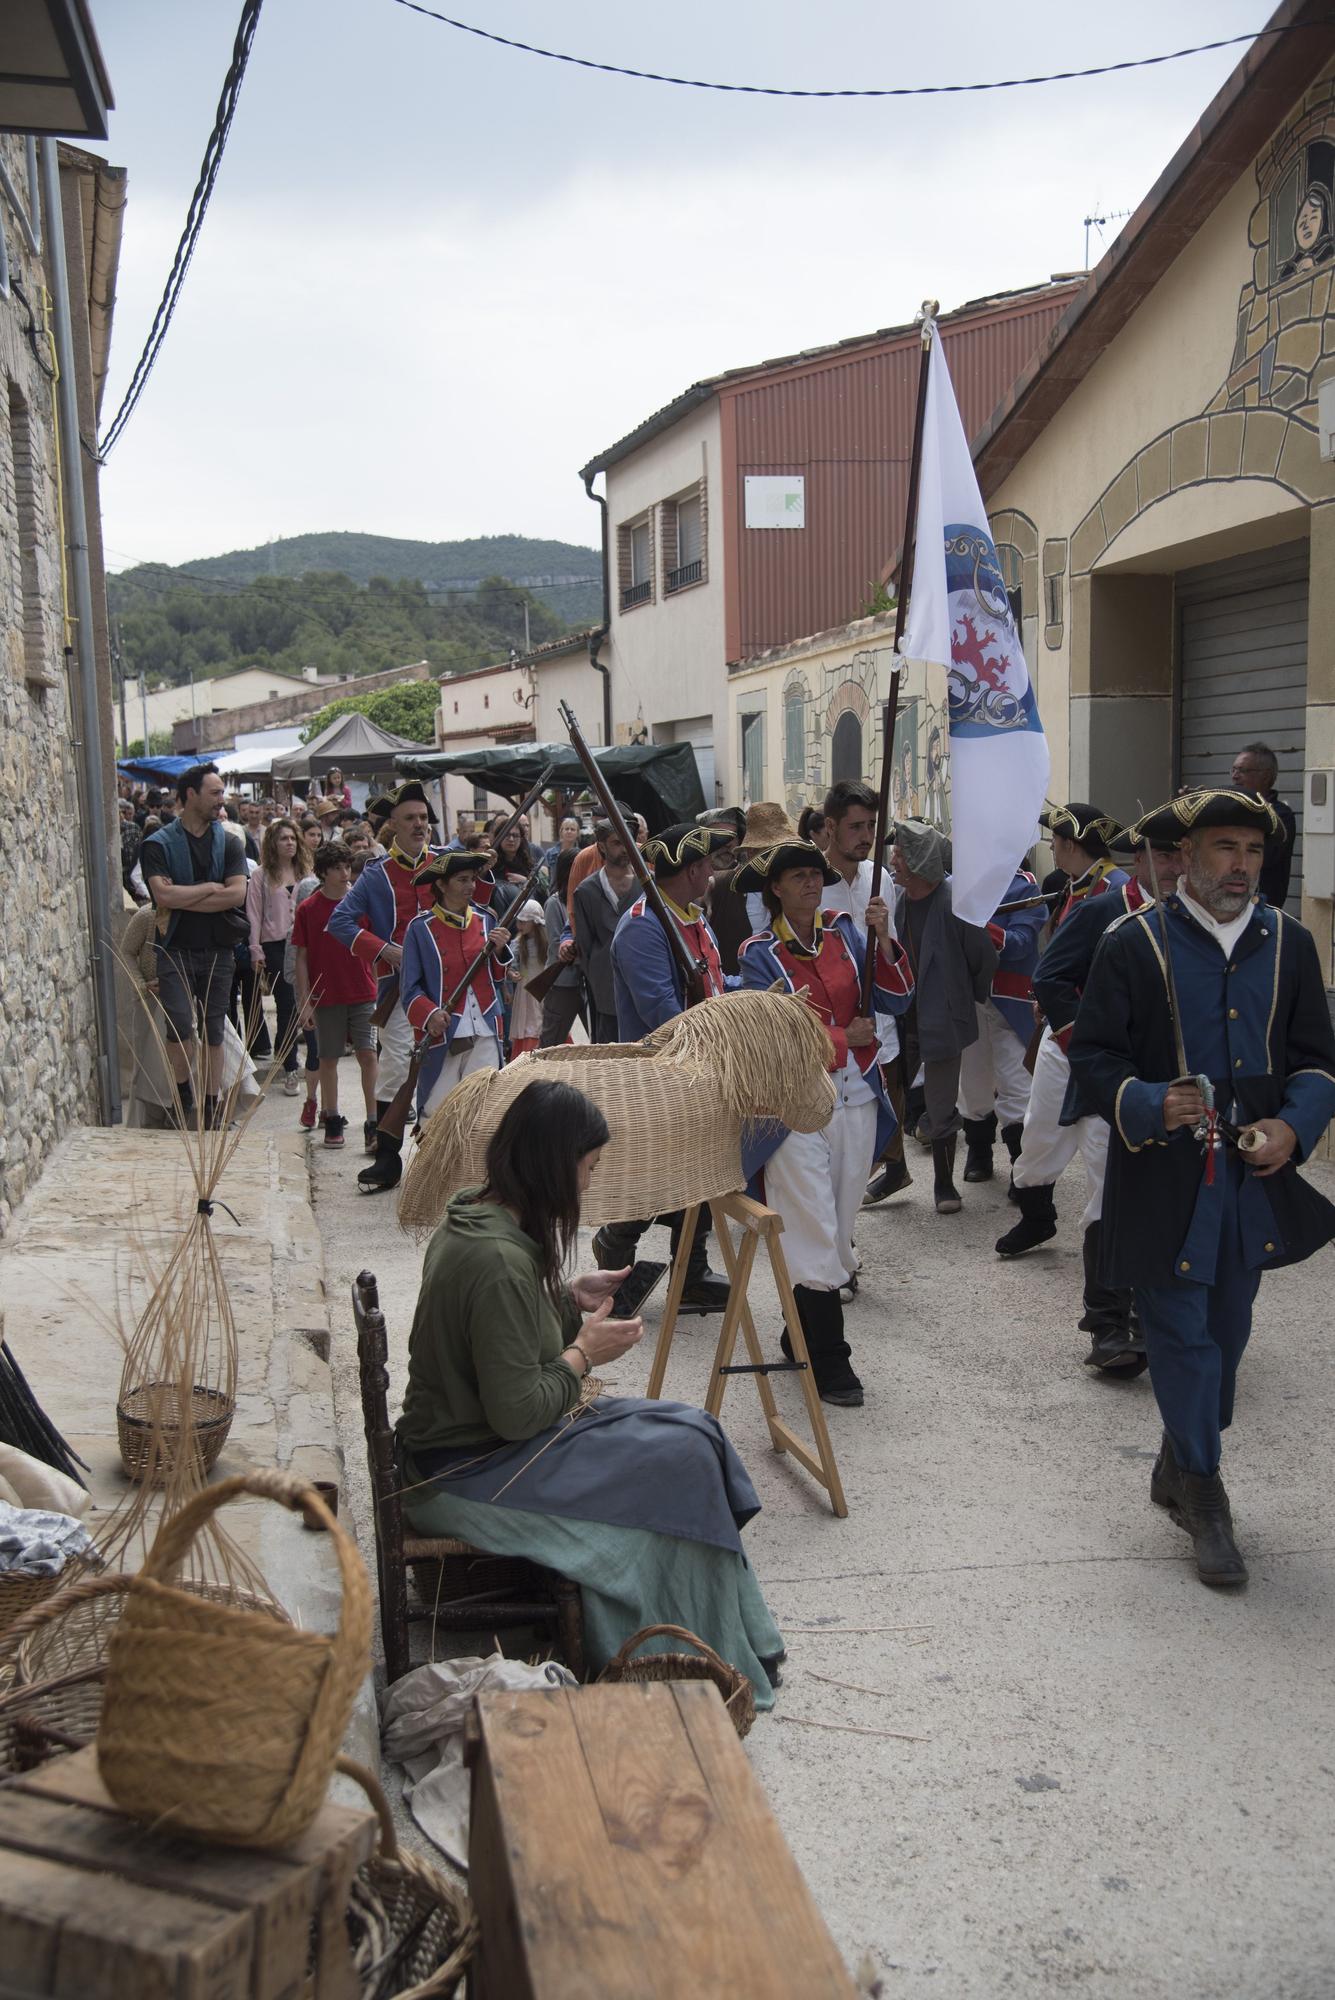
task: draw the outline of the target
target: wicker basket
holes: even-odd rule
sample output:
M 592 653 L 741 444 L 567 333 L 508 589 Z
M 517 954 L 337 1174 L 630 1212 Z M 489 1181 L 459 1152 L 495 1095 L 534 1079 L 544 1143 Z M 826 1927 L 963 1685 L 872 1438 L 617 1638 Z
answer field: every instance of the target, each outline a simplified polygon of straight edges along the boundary
M 717 1686 L 739 1736 L 746 1737 L 756 1716 L 754 1694 L 749 1678 L 721 1658 L 705 1642 L 685 1628 L 670 1623 L 647 1627 L 629 1637 L 599 1675 L 599 1681 L 612 1683 L 710 1680 Z M 658 1652 L 633 1661 L 629 1656 L 646 1640 L 661 1636 L 676 1638 L 697 1649 L 693 1654 Z
M 348 1758 L 338 1758 L 338 1769 L 362 1785 L 380 1817 L 380 1849 L 354 1879 L 347 1917 L 350 1946 L 362 2000 L 442 2000 L 456 1991 L 476 1944 L 477 1930 L 469 1900 L 462 1887 L 425 1861 L 399 1848 L 385 1794 L 372 1774 Z
M 276 1471 L 235 1476 L 201 1492 L 162 1524 L 142 1571 L 130 1580 L 123 1610 L 112 1634 L 97 1757 L 103 1781 L 121 1809 L 150 1822 L 166 1818 L 174 1827 L 209 1840 L 264 1848 L 283 1846 L 300 1836 L 322 1804 L 357 1691 L 369 1670 L 372 1615 L 369 1579 L 355 1545 L 309 1484 Z M 333 1542 L 343 1583 L 339 1630 L 334 1636 L 299 1630 L 271 1617 L 212 1603 L 172 1582 L 198 1531 L 216 1509 L 242 1494 L 263 1497 L 319 1518 Z
M 41 1683 L 16 1685 L 0 1698 L 0 1777 L 17 1774 L 91 1743 L 95 1738 L 102 1705 L 104 1669 L 94 1666 Z
M 128 1478 L 161 1487 L 171 1481 L 183 1425 L 177 1385 L 155 1380 L 128 1391 L 117 1405 L 118 1438 L 123 1468 Z M 213 1469 L 228 1437 L 235 1412 L 235 1400 L 221 1391 L 197 1385 L 193 1388 L 187 1427 L 199 1482 L 205 1481 Z
M 4 1634 L 30 1610 L 50 1596 L 68 1579 L 64 1570 L 50 1576 L 36 1576 L 11 1572 L 0 1575 L 0 1635 Z

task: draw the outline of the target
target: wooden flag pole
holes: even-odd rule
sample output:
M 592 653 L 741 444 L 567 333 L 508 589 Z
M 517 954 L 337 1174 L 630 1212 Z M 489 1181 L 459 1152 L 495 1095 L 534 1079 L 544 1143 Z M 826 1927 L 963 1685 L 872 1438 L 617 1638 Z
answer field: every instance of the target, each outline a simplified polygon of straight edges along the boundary
M 894 759 L 894 742 L 902 674 L 900 653 L 916 553 L 916 522 L 921 469 L 923 433 L 932 342 L 935 336 L 939 301 L 925 300 L 919 315 L 921 353 L 906 501 L 905 532 L 902 540 L 893 647 L 895 662 L 889 698 L 884 706 L 881 772 L 873 856 L 872 899 L 881 895 L 885 845 L 889 835 L 890 791 Z M 876 948 L 869 928 L 861 991 L 861 1014 L 871 1017 Z

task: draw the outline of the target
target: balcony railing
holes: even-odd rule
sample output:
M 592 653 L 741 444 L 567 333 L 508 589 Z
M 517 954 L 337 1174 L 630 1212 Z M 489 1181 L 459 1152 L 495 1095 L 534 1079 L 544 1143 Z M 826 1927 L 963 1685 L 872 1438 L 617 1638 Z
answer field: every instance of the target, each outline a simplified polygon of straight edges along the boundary
M 703 573 L 703 560 L 696 560 L 668 572 L 666 578 L 666 590 L 669 594 L 700 581 Z
M 648 601 L 651 595 L 652 585 L 649 580 L 632 585 L 622 590 L 620 602 L 623 611 Z

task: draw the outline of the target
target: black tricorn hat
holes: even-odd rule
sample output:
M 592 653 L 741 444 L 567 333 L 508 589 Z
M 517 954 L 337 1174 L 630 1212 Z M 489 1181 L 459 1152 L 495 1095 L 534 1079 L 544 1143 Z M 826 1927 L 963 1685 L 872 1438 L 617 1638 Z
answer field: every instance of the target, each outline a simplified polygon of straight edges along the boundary
M 367 801 L 366 810 L 369 817 L 386 818 L 396 806 L 406 801 L 420 802 L 426 806 L 431 819 L 435 820 L 435 814 L 422 782 L 416 779 L 407 779 L 398 786 Z
M 693 862 L 704 858 L 735 841 L 735 833 L 727 828 L 678 823 L 655 835 L 650 839 L 645 850 L 656 877 L 676 874 Z
M 840 878 L 814 843 L 790 840 L 781 842 L 751 855 L 733 878 L 733 888 L 743 894 L 759 891 L 766 882 L 774 883 L 783 873 L 798 869 L 819 868 L 826 887 Z
M 1109 846 L 1122 830 L 1115 818 L 1103 812 L 1093 804 L 1077 801 L 1061 806 L 1049 806 L 1040 815 L 1039 824 L 1052 832 L 1063 835 L 1081 845 L 1091 834 Z
M 485 864 L 474 851 L 466 850 L 451 850 L 434 855 L 413 872 L 412 881 L 414 885 L 447 881 L 454 875 L 464 872 L 479 873 Z
M 1134 831 L 1158 846 L 1174 846 L 1192 832 L 1208 827 L 1239 826 L 1254 828 L 1271 837 L 1280 831 L 1280 822 L 1272 806 L 1256 794 L 1230 788 L 1203 788 L 1186 792 L 1144 815 L 1136 822 Z

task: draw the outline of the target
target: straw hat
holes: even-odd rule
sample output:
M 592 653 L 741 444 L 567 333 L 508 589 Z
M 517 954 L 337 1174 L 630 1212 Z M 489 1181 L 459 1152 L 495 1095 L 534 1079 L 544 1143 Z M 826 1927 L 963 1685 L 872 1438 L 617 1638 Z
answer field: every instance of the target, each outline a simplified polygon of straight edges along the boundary
M 796 842 L 799 838 L 797 829 L 782 804 L 775 802 L 759 802 L 747 808 L 745 832 L 739 844 L 739 852 L 754 852 L 770 848 L 786 841 Z

